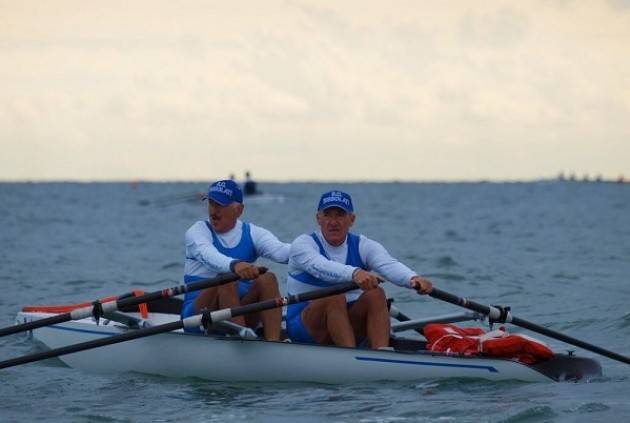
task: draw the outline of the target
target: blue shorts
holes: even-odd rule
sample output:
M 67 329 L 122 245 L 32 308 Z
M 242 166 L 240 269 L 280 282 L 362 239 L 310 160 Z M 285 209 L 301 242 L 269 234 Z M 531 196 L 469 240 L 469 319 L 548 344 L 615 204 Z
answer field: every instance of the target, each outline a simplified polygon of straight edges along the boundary
M 302 311 L 312 302 L 308 301 L 287 306 L 286 322 L 287 336 L 293 341 L 297 342 L 317 344 L 317 341 L 314 340 L 304 325 L 301 316 Z M 354 305 L 355 301 L 347 302 L 347 308 L 348 310 Z
M 197 295 L 193 296 L 186 301 L 183 306 L 181 312 L 181 320 L 191 316 L 195 315 L 195 301 L 198 295 L 198 292 Z M 253 284 L 253 280 L 242 280 L 238 282 L 238 287 L 239 299 L 242 299 L 247 293 Z M 184 331 L 190 333 L 204 333 L 200 328 L 184 328 Z
M 310 301 L 290 305 L 287 307 L 286 322 L 287 336 L 293 341 L 307 343 L 317 343 L 311 336 L 303 324 L 301 316 L 301 312 L 310 304 Z

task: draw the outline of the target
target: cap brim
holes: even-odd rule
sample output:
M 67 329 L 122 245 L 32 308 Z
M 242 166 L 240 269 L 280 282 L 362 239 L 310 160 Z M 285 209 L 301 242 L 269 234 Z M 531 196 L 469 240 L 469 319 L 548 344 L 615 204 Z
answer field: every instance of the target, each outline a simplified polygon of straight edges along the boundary
M 321 211 L 332 208 L 338 208 L 348 213 L 353 213 L 353 210 L 344 205 L 338 204 L 328 204 L 318 209 L 318 211 Z
M 212 201 L 223 206 L 225 206 L 231 204 L 233 201 L 229 199 L 221 198 L 217 197 L 219 196 L 215 196 L 209 195 L 211 196 L 206 196 L 205 200 Z

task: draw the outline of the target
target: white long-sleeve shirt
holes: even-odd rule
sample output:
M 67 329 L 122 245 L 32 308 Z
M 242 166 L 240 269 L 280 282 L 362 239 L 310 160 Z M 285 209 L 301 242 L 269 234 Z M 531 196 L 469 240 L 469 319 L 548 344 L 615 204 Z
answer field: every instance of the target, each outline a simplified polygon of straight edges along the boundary
M 316 290 L 317 286 L 301 282 L 290 275 L 305 272 L 331 285 L 352 281 L 352 274 L 358 268 L 345 264 L 348 252 L 347 240 L 339 246 L 333 246 L 327 243 L 320 230 L 316 234 L 330 260 L 320 253 L 319 247 L 310 234 L 303 234 L 296 238 L 291 245 L 288 267 L 289 274 L 287 288 L 290 295 Z M 410 280 L 416 273 L 393 257 L 388 252 L 381 244 L 360 234 L 359 249 L 359 255 L 369 271 L 376 272 L 388 280 L 400 286 L 411 288 Z M 347 301 L 355 301 L 361 293 L 359 289 L 346 294 Z
M 234 259 L 219 252 L 213 244 L 212 234 L 207 226 L 206 221 L 198 221 L 189 228 L 185 235 L 185 251 L 186 255 L 185 268 L 185 275 L 206 278 L 211 278 L 220 273 L 231 272 L 230 266 Z M 282 242 L 268 230 L 253 224 L 249 223 L 251 237 L 257 256 L 267 258 L 278 263 L 288 263 L 290 244 Z M 216 234 L 223 247 L 234 248 L 240 243 L 243 232 L 243 222 L 239 219 L 234 228 L 224 233 Z

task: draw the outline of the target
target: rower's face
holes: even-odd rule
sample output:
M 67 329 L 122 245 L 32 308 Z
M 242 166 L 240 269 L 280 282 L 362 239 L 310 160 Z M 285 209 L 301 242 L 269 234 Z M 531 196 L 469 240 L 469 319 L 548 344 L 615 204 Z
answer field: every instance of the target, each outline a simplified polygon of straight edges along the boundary
M 224 206 L 211 200 L 208 203 L 208 210 L 210 222 L 214 230 L 218 233 L 223 233 L 232 229 L 236 224 L 237 220 L 241 215 L 244 208 L 243 204 L 234 202 L 228 205 Z
M 341 245 L 345 240 L 347 235 L 355 220 L 355 213 L 349 213 L 338 207 L 331 207 L 317 213 L 316 218 L 324 237 L 328 243 L 334 246 Z

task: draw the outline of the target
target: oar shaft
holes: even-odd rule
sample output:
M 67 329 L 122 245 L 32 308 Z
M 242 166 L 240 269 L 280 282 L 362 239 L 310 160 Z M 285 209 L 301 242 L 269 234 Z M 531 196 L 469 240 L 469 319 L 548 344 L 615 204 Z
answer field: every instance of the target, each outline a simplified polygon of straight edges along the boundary
M 0 369 L 16 366 L 68 354 L 95 348 L 114 344 L 162 333 L 168 332 L 183 328 L 183 322 L 180 320 L 174 322 L 144 329 L 131 331 L 118 335 L 107 337 L 72 345 L 15 358 L 0 362 Z
M 511 316 L 508 312 L 508 317 L 505 321 L 515 325 L 541 334 L 607 357 L 630 365 L 630 357 L 619 354 L 555 331 L 542 326 L 517 317 Z M 432 291 L 429 295 L 433 297 L 465 308 L 487 315 L 491 318 L 497 319 L 501 316 L 501 311 L 495 307 L 483 305 L 475 302 L 435 288 Z
M 274 308 L 285 306 L 344 293 L 359 287 L 355 282 L 348 282 L 327 288 L 320 289 L 304 293 L 275 298 L 242 306 L 233 307 L 233 308 L 214 311 L 204 311 L 202 319 L 202 325 L 205 321 L 204 327 L 218 321 L 225 320 L 247 314 L 260 312 Z
M 71 320 L 71 313 L 65 313 L 46 318 L 27 322 L 7 327 L 0 329 L 0 337 L 13 334 L 20 332 L 32 330 L 40 327 L 45 326 L 61 323 Z
M 400 322 L 406 322 L 411 320 L 411 318 L 395 306 L 392 304 L 389 305 L 390 309 L 390 315 Z M 412 328 L 418 333 L 424 336 L 424 331 L 420 328 Z
M 511 323 L 521 327 L 559 340 L 564 342 L 607 357 L 630 365 L 630 357 L 628 357 L 583 341 L 539 325 L 516 317 L 512 317 Z
M 436 288 L 433 288 L 431 293 L 427 294 L 433 297 L 468 309 L 487 315 L 491 315 L 492 311 L 491 307 L 480 304 L 470 300 L 466 299 Z
M 145 294 L 135 297 L 129 297 L 116 301 L 117 309 L 136 305 L 183 294 L 187 292 L 192 292 L 212 287 L 218 286 L 238 280 L 239 276 L 234 273 L 226 273 L 213 278 L 206 279 L 190 283 Z M 261 274 L 265 273 L 267 269 L 263 267 L 258 267 Z

